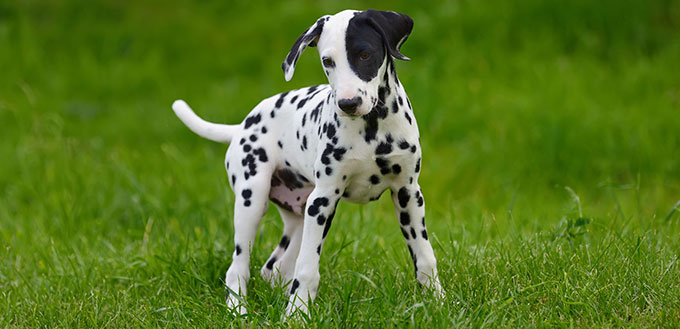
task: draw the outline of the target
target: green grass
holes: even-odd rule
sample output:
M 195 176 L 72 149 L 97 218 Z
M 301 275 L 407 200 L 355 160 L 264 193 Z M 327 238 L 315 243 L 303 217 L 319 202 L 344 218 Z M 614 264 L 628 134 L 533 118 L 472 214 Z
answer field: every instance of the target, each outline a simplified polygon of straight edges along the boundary
M 388 197 L 365 206 L 341 204 L 323 252 L 319 296 L 309 316 L 308 327 L 680 327 L 680 214 L 671 210 L 680 199 L 680 3 L 676 1 L 440 1 L 426 4 L 352 1 L 344 3 L 298 1 L 275 4 L 205 2 L 31 1 L 0 2 L 0 309 L 0 327 L 224 327 L 297 326 L 280 322 L 286 301 L 282 289 L 271 289 L 257 273 L 278 240 L 283 226 L 272 208 L 264 219 L 254 247 L 247 315 L 237 319 L 225 307 L 223 279 L 232 253 L 232 198 L 223 166 L 224 146 L 199 139 L 176 119 L 169 106 L 175 98 L 184 98 L 207 120 L 238 123 L 260 99 L 285 90 L 323 82 L 317 57 L 311 50 L 302 57 L 293 82 L 285 83 L 279 66 L 295 38 L 319 16 L 349 7 L 391 9 L 409 14 L 415 21 L 414 31 L 402 50 L 413 61 L 398 63 L 398 71 L 412 101 L 421 130 L 424 158 L 421 182 L 427 202 L 428 226 L 446 296 L 442 302 L 422 290 L 415 282 L 412 266 Z

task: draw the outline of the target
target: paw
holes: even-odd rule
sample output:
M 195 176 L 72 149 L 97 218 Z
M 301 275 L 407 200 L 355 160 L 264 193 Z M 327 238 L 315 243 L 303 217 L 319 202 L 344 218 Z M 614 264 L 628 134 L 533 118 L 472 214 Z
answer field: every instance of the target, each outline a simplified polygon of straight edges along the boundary
M 308 307 L 307 301 L 302 299 L 299 295 L 292 295 L 289 299 L 285 314 L 286 318 L 291 318 L 297 316 L 304 315 L 308 314 Z
M 231 311 L 233 314 L 238 315 L 242 315 L 246 313 L 246 309 L 244 305 L 242 297 L 229 293 L 226 300 L 227 306 Z

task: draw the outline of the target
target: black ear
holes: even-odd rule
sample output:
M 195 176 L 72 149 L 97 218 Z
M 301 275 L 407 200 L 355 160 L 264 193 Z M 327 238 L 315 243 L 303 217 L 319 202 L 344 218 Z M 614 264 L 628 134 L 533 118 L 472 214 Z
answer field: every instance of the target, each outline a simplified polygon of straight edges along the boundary
M 373 26 L 383 38 L 386 48 L 392 56 L 398 59 L 408 61 L 410 59 L 400 53 L 400 47 L 405 42 L 412 30 L 413 26 L 413 20 L 407 15 L 389 11 L 380 11 L 369 9 L 362 13 L 367 16 L 367 17 Z
M 314 47 L 322 32 L 325 21 L 327 21 L 330 16 L 323 16 L 316 21 L 313 25 L 300 35 L 293 45 L 285 60 L 282 64 L 282 68 L 284 72 L 285 80 L 290 81 L 293 75 L 297 61 L 299 57 L 306 47 L 309 46 Z

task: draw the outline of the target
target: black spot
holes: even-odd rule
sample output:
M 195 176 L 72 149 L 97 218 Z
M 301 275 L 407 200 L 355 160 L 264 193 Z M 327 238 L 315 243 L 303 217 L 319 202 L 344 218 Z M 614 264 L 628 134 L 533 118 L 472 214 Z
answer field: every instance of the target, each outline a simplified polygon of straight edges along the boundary
M 380 178 L 376 175 L 372 175 L 371 177 L 370 175 L 370 180 L 371 184 L 374 184 L 375 185 L 380 183 Z
M 296 279 L 294 279 L 292 283 L 291 288 L 290 294 L 293 295 L 294 295 L 297 290 L 298 289 L 300 284 L 298 280 Z
M 415 168 L 415 172 L 418 173 L 420 170 L 421 162 L 421 158 L 418 158 L 416 164 Z
M 400 149 L 404 150 L 409 148 L 409 146 L 410 146 L 408 142 L 404 140 L 400 141 L 398 145 Z
M 335 194 L 339 194 L 340 192 L 340 190 L 339 189 L 335 189 Z
M 267 269 L 272 270 L 273 268 L 273 266 L 276 261 L 276 257 L 273 257 L 267 262 L 266 267 Z
M 306 119 L 307 113 L 304 113 L 302 118 L 301 125 L 303 127 L 304 127 L 306 123 Z
M 278 143 L 277 143 L 280 148 L 284 148 L 283 147 L 282 143 L 279 139 Z
M 414 145 L 412 145 L 410 151 L 413 153 L 417 152 L 416 151 L 416 146 Z
M 320 178 L 320 173 L 321 172 L 317 171 L 315 176 L 316 176 L 317 179 Z
M 305 149 L 307 149 L 307 140 L 306 136 L 303 136 L 302 144 L 302 148 Z
M 423 215 L 422 220 L 422 226 L 425 227 L 425 218 Z
M 395 174 L 399 174 L 401 172 L 401 168 L 399 164 L 394 164 L 392 167 L 392 172 Z
M 267 129 L 264 125 L 261 130 L 262 133 L 265 134 L 269 131 Z
M 390 168 L 384 167 L 386 168 L 381 168 L 381 171 L 380 171 L 382 175 L 386 175 L 390 173 L 391 172 Z
M 412 120 L 410 116 L 407 111 L 404 111 L 405 118 L 406 118 L 410 125 L 412 122 Z
M 422 195 L 420 191 L 416 191 L 415 198 L 416 198 L 418 207 L 422 207 L 424 204 L 424 200 Z
M 284 99 L 288 93 L 289 92 L 285 92 L 281 94 L 280 93 L 279 97 L 276 102 L 275 105 L 276 108 L 280 108 L 284 100 Z M 273 115 L 273 112 L 272 113 Z
M 311 94 L 312 93 L 317 90 L 318 86 L 318 85 L 316 86 L 312 86 L 308 88 L 307 95 Z
M 335 208 L 332 213 L 331 213 L 326 221 L 322 237 L 323 238 L 325 239 L 329 230 L 333 219 L 335 214 Z M 336 205 L 337 207 L 337 203 L 336 201 Z
M 330 176 L 331 175 L 333 171 L 331 167 L 326 167 L 325 170 L 326 175 Z
M 234 185 L 236 181 L 236 175 L 232 174 L 231 179 L 232 177 L 232 185 Z
M 421 233 L 423 238 L 423 239 L 428 240 L 428 236 L 426 231 L 424 228 Z
M 239 142 L 240 145 L 242 145 L 246 142 L 245 138 L 241 138 Z
M 243 147 L 244 152 L 250 152 L 252 148 L 249 144 L 245 144 Z
M 376 163 L 379 168 L 384 168 L 388 166 L 389 166 L 389 161 L 384 158 L 381 157 L 377 157 L 379 158 L 376 158 Z
M 301 99 L 297 106 L 297 109 L 301 109 L 304 106 L 308 99 L 306 98 L 302 98 L 304 99 Z
M 397 100 L 393 101 L 392 106 L 392 111 L 393 113 L 397 113 L 399 108 L 396 101 Z
M 410 199 L 410 196 L 407 189 L 405 187 L 401 187 L 403 188 L 400 188 L 397 195 L 398 197 L 398 201 L 401 208 L 406 208 Z
M 323 206 L 324 207 L 328 206 L 329 202 L 330 201 L 326 198 L 324 197 L 320 197 L 315 199 L 309 207 L 308 210 L 308 215 L 312 216 L 316 216 L 319 212 L 320 210 L 319 208 Z
M 320 225 L 324 225 L 326 221 L 326 217 L 322 214 L 320 214 L 317 218 L 317 224 Z
M 400 95 L 398 98 L 399 105 L 403 105 L 403 99 Z
M 265 150 L 264 149 L 264 148 L 253 149 L 253 154 L 257 155 L 260 162 L 267 162 L 268 160 L 268 158 Z
M 247 117 L 245 121 L 245 129 L 247 129 L 254 124 L 256 124 L 260 122 L 261 120 L 261 116 L 258 112 L 258 114 L 251 116 Z
M 317 249 L 317 254 L 320 255 L 321 249 L 321 244 L 318 245 L 316 251 Z
M 292 104 L 297 100 L 298 96 L 299 95 L 295 95 L 291 100 L 290 103 Z
M 249 138 L 250 141 L 253 142 L 257 141 L 257 139 L 258 139 L 256 135 L 251 135 Z
M 417 235 L 415 230 L 412 226 L 410 230 L 412 238 L 415 239 Z
M 335 137 L 336 131 L 336 129 L 334 125 L 330 124 L 327 129 L 326 132 L 326 134 L 329 139 L 333 139 L 331 138 Z
M 290 239 L 285 235 L 283 235 L 281 240 L 279 244 L 280 247 L 284 249 L 284 250 L 288 248 L 290 241 Z
M 401 212 L 400 215 L 400 224 L 404 226 L 409 224 L 410 222 L 410 217 L 408 213 L 409 212 Z
M 246 200 L 245 199 L 244 204 L 245 207 L 249 207 L 251 205 L 251 201 L 250 200 Z
M 342 197 L 345 197 L 346 198 L 350 197 L 350 193 L 348 191 L 344 191 L 346 192 L 343 192 Z
M 402 235 L 403 235 L 406 240 L 409 240 L 409 236 L 405 229 L 403 228 L 401 228 Z
M 242 251 L 240 245 L 236 244 L 235 249 L 237 257 L 238 256 L 238 254 L 239 256 Z
M 379 144 L 376 149 L 376 153 L 377 155 L 381 155 L 388 154 L 392 152 L 392 146 L 393 145 L 383 142 Z

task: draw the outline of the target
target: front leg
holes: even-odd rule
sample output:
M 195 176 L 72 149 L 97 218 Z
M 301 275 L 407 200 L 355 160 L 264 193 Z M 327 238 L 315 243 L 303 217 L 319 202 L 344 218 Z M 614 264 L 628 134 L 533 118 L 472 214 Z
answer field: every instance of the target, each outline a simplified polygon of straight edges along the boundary
M 290 315 L 297 310 L 307 313 L 308 305 L 313 301 L 316 296 L 320 277 L 319 270 L 319 263 L 322 246 L 331 224 L 340 195 L 335 188 L 322 189 L 318 185 L 310 195 L 307 202 L 304 219 L 301 245 L 296 264 L 294 278 L 290 286 L 290 297 L 286 314 Z
M 436 265 L 436 261 L 433 250 L 430 243 L 425 225 L 425 209 L 424 198 L 417 182 L 409 184 L 398 185 L 392 189 L 392 198 L 394 205 L 400 224 L 402 233 L 406 241 L 414 264 L 416 279 L 422 284 L 441 295 L 442 291 L 437 272 Z

